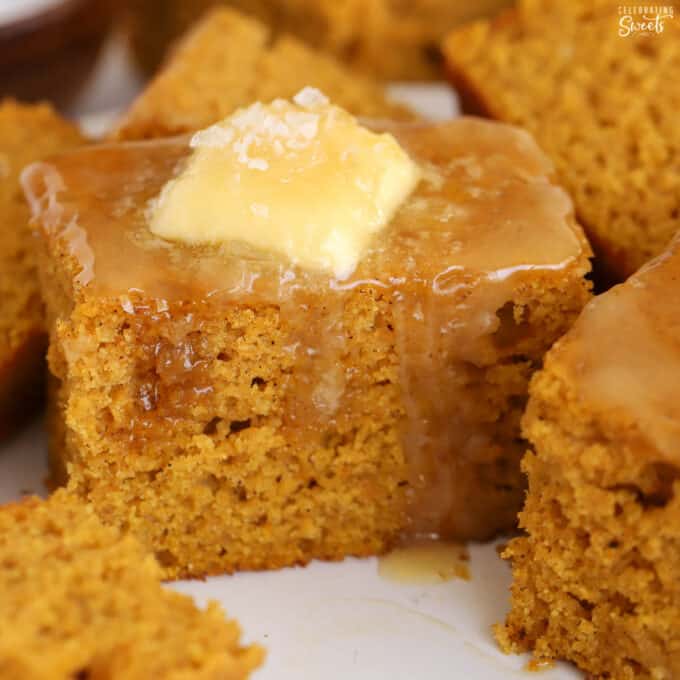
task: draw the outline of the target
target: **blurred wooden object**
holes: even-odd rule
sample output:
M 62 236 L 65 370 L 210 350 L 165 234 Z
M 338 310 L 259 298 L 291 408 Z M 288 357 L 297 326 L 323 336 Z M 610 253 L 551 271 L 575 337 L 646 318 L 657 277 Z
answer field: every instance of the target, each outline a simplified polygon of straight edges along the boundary
M 0 98 L 11 96 L 24 101 L 49 100 L 59 108 L 65 108 L 79 90 L 92 70 L 102 45 L 112 24 L 112 0 L 62 0 L 57 2 L 37 3 L 34 11 L 29 8 L 17 10 L 15 17 L 10 13 L 4 21 L 0 12 Z

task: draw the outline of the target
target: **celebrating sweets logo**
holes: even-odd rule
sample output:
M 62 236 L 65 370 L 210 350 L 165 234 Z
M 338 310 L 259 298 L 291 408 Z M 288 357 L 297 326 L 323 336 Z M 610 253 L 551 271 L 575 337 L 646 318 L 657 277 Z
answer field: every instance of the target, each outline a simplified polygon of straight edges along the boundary
M 638 34 L 658 34 L 663 33 L 666 21 L 674 17 L 674 7 L 669 5 L 646 5 L 626 6 L 620 5 L 618 8 L 618 34 L 622 37 L 626 37 Z

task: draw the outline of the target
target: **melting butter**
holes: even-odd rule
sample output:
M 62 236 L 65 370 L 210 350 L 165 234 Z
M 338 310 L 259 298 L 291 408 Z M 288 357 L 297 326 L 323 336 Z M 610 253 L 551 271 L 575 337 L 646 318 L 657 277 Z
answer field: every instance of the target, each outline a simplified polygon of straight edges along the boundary
M 191 144 L 193 151 L 180 175 L 166 184 L 151 211 L 150 230 L 163 238 L 191 243 L 216 243 L 243 241 L 257 248 L 286 256 L 295 264 L 332 272 L 338 280 L 346 278 L 354 271 L 372 236 L 386 225 L 417 184 L 420 175 L 418 167 L 390 133 L 376 133 L 361 126 L 353 116 L 330 104 L 320 92 L 307 87 L 290 102 L 279 98 L 268 105 L 257 103 L 194 135 Z

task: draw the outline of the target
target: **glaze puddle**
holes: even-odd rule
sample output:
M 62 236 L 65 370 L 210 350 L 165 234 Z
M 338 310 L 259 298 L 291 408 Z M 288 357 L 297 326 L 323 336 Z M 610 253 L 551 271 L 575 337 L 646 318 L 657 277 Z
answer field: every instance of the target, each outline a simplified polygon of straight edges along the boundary
M 428 585 L 446 582 L 455 579 L 470 580 L 469 553 L 466 545 L 454 542 L 437 540 L 426 538 L 421 538 L 410 542 L 406 545 L 399 547 L 379 558 L 378 573 L 383 579 L 404 584 L 415 585 Z

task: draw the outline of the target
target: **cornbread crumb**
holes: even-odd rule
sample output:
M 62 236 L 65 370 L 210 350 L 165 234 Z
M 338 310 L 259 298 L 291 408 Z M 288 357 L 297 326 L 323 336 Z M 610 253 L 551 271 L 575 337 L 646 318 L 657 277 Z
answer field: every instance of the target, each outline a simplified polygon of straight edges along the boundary
M 548 352 L 544 369 L 533 377 L 523 430 L 533 447 L 522 462 L 530 485 L 520 524 L 528 535 L 513 540 L 505 552 L 513 567 L 512 608 L 504 626 L 497 628 L 497 637 L 505 651 L 533 651 L 537 663 L 559 658 L 571 660 L 593 678 L 669 680 L 680 677 L 680 391 L 677 380 L 680 367 L 680 240 L 660 258 L 626 282 L 590 302 L 570 332 Z
M 520 0 L 516 8 L 506 12 L 493 21 L 481 21 L 454 31 L 443 45 L 451 77 L 461 94 L 464 109 L 528 128 L 555 163 L 559 177 L 574 199 L 578 217 L 582 221 L 607 278 L 621 281 L 662 250 L 680 226 L 680 175 L 677 171 L 677 159 L 680 154 L 680 126 L 676 125 L 680 99 L 680 18 L 676 7 L 675 16 L 664 21 L 664 32 L 619 36 L 619 5 L 608 0 Z
M 566 194 L 552 183 L 551 165 L 525 131 L 493 122 L 466 118 L 446 123 L 414 126 L 389 124 L 388 129 L 414 161 L 430 171 L 367 251 L 350 278 L 339 283 L 329 273 L 306 269 L 238 242 L 200 247 L 151 236 L 145 217 L 149 199 L 156 197 L 190 152 L 188 138 L 103 146 L 61 156 L 26 173 L 24 186 L 32 197 L 52 196 L 58 219 L 45 201 L 36 201 L 41 227 L 41 278 L 51 321 L 49 363 L 55 382 L 50 443 L 54 480 L 90 502 L 105 521 L 126 527 L 157 555 L 168 578 L 268 568 L 384 552 L 405 533 L 438 533 L 461 540 L 484 539 L 514 526 L 525 489 L 518 462 L 526 446 L 519 436 L 519 419 L 525 405 L 528 380 L 555 339 L 564 333 L 589 297 L 589 249 Z M 47 188 L 57 174 L 64 188 L 57 196 Z M 324 184 L 310 180 L 310 192 L 323 191 Z
M 47 155 L 81 143 L 82 137 L 74 126 L 61 119 L 48 105 L 23 105 L 10 100 L 0 101 L 0 214 L 2 218 L 2 231 L 0 235 L 0 437 L 7 435 L 25 418 L 34 413 L 40 405 L 44 371 L 44 356 L 47 343 L 33 247 L 33 240 L 29 225 L 29 212 L 17 178 L 24 166 Z
M 269 25 L 273 30 L 290 33 L 317 49 L 330 54 L 359 71 L 384 80 L 424 80 L 441 77 L 441 60 L 439 44 L 445 33 L 459 23 L 489 14 L 509 4 L 510 0 L 412 0 L 407 3 L 396 3 L 390 0 L 257 0 L 138 0 L 128 10 L 130 33 L 135 53 L 146 70 L 153 71 L 159 64 L 167 46 L 183 32 L 209 7 L 217 5 L 228 6 L 250 14 Z
M 230 9 L 215 9 L 206 15 L 179 43 L 164 67 L 123 117 L 114 135 L 117 139 L 135 139 L 165 136 L 204 128 L 224 118 L 237 109 L 257 101 L 268 102 L 276 98 L 291 98 L 304 87 L 311 86 L 320 89 L 337 105 L 356 115 L 399 120 L 414 120 L 416 115 L 404 106 L 388 101 L 381 86 L 367 78 L 350 72 L 331 57 L 319 54 L 290 36 L 273 37 L 266 25 Z
M 152 678 L 241 680 L 260 664 L 263 652 L 257 647 L 242 648 L 239 643 L 240 632 L 236 622 L 226 621 L 218 604 L 210 603 L 205 611 L 198 610 L 190 598 L 161 588 L 159 564 L 132 537 L 122 536 L 116 529 L 103 526 L 92 509 L 60 490 L 46 501 L 33 497 L 0 508 L 0 676 L 5 680 L 68 680 L 74 678 L 101 678 L 137 680 Z

